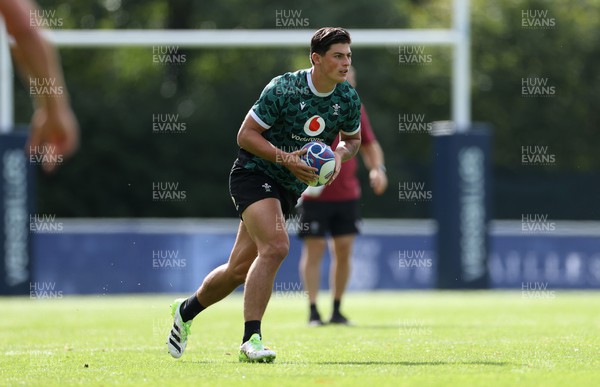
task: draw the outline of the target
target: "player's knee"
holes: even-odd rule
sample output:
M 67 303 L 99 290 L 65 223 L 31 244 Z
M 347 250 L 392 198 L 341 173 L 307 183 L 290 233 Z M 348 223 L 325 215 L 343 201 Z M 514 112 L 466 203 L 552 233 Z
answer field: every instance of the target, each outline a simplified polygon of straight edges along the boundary
M 327 246 L 327 242 L 325 238 L 307 238 L 305 242 L 305 251 L 307 252 L 308 258 L 312 260 L 315 259 L 320 260 Z
M 320 265 L 323 255 L 321 254 L 309 253 L 304 254 L 306 262 L 309 265 Z
M 336 259 L 338 262 L 343 263 L 349 262 L 352 254 L 352 243 L 350 242 L 344 242 L 337 240 L 339 241 L 335 241 L 335 251 L 336 253 L 333 259 Z
M 286 240 L 279 240 L 273 241 L 267 244 L 263 247 L 259 253 L 259 256 L 266 259 L 272 260 L 276 262 L 281 262 L 288 255 L 289 249 L 289 240 L 285 239 Z
M 241 263 L 234 266 L 231 266 L 228 268 L 230 279 L 234 282 L 239 285 L 245 283 L 246 277 L 250 267 L 250 264 L 246 263 Z

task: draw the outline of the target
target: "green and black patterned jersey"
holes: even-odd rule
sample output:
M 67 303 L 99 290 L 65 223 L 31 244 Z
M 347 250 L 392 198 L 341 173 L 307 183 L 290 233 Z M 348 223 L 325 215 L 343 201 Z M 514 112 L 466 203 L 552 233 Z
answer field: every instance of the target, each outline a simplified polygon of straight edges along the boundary
M 340 131 L 351 136 L 360 130 L 360 99 L 354 88 L 346 81 L 339 84 L 330 93 L 319 93 L 312 83 L 311 68 L 290 73 L 286 73 L 273 79 L 265 88 L 249 112 L 256 122 L 266 129 L 262 134 L 265 139 L 284 152 L 290 152 L 301 149 L 307 142 L 320 141 L 330 145 Z M 273 163 L 240 149 L 236 165 L 251 170 L 260 171 L 277 181 L 286 189 L 299 195 L 306 189 L 307 185 L 300 181 L 285 167 L 277 163 Z

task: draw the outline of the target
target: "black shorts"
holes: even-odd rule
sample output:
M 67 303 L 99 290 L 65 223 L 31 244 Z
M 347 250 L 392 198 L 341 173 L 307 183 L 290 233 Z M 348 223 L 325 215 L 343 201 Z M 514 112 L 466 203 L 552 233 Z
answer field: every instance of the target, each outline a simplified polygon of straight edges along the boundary
M 286 218 L 292 213 L 299 197 L 299 196 L 283 187 L 273 179 L 260 172 L 249 170 L 235 164 L 231 171 L 229 181 L 229 186 L 230 194 L 241 220 L 243 220 L 242 215 L 246 208 L 256 202 L 266 198 L 275 198 L 280 201 L 283 214 Z
M 307 200 L 302 203 L 300 211 L 301 214 L 300 218 L 301 224 L 306 224 L 309 226 L 301 229 L 298 235 L 301 238 L 310 236 L 323 237 L 328 234 L 335 236 L 360 233 L 358 225 L 360 218 L 359 213 L 358 200 L 345 201 L 339 202 L 331 202 Z

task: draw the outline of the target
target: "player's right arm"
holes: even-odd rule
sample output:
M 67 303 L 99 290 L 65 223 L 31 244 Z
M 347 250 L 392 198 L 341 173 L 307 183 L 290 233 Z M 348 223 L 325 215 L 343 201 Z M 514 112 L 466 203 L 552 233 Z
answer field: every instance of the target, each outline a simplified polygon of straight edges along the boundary
M 305 162 L 300 159 L 300 155 L 306 153 L 306 150 L 300 150 L 289 153 L 281 150 L 265 139 L 262 134 L 265 129 L 248 113 L 243 122 L 238 132 L 237 139 L 238 145 L 245 150 L 259 157 L 274 163 L 282 164 L 300 180 L 307 184 L 317 179 L 315 173 L 318 169 L 308 166 Z

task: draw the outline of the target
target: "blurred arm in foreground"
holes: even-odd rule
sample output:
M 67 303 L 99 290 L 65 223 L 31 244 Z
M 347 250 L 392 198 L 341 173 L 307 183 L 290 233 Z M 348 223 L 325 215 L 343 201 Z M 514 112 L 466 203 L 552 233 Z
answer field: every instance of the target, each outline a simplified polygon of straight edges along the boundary
M 48 172 L 54 170 L 57 164 L 53 161 L 57 156 L 68 157 L 77 150 L 79 142 L 79 130 L 76 118 L 71 108 L 68 93 L 66 88 L 58 54 L 53 45 L 44 38 L 38 25 L 39 17 L 36 4 L 30 0 L 1 0 L 0 5 L 0 13 L 3 17 L 9 34 L 13 36 L 15 43 L 12 50 L 14 60 L 24 78 L 27 82 L 34 101 L 34 111 L 31 121 L 31 133 L 28 145 L 29 153 L 41 154 L 49 158 L 43 157 L 43 169 Z

